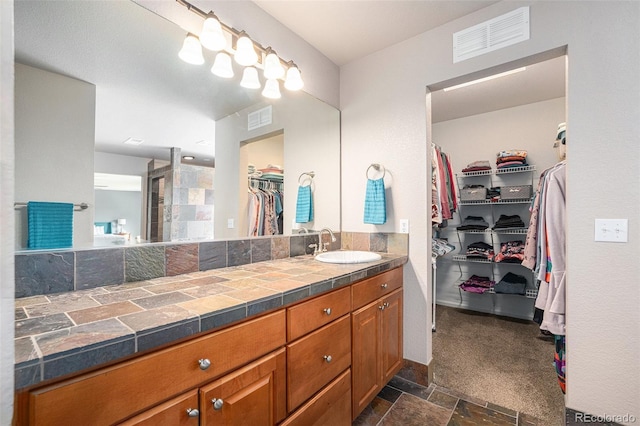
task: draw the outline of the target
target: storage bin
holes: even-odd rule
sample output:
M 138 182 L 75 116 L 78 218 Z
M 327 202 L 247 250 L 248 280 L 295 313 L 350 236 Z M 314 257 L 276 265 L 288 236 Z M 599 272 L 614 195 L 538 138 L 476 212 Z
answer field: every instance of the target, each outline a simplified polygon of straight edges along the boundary
M 501 200 L 531 199 L 532 193 L 532 185 L 521 185 L 519 186 L 505 186 L 501 187 L 500 196 Z
M 487 188 L 481 187 L 475 187 L 473 188 L 462 188 L 460 191 L 460 201 L 464 202 L 465 201 L 480 201 L 486 199 L 487 192 Z

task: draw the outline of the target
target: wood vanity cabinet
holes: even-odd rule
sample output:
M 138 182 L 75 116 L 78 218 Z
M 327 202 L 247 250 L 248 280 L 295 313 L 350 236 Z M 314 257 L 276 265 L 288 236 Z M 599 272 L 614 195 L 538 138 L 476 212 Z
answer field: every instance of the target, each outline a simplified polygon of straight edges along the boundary
M 372 400 L 387 382 L 401 369 L 403 360 L 402 292 L 402 269 L 396 269 L 352 285 L 352 298 L 354 305 L 352 316 L 352 417 L 354 420 Z
M 30 391 L 28 397 L 28 425 L 57 425 L 112 424 L 120 422 L 136 414 L 152 408 L 163 402 L 196 388 L 237 369 L 264 355 L 284 347 L 286 339 L 284 309 L 165 349 L 108 367 Z M 274 392 L 273 397 L 284 397 L 284 379 Z M 197 404 L 190 403 L 190 408 L 198 408 Z

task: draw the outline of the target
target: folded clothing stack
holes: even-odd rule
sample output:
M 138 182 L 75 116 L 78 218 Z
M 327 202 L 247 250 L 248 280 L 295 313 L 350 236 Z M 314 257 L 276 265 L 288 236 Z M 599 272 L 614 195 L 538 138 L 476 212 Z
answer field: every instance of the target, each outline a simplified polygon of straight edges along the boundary
M 500 215 L 500 218 L 496 222 L 493 229 L 516 228 L 524 228 L 525 224 L 524 223 L 519 215 Z
M 500 151 L 497 155 L 496 166 L 498 170 L 507 168 L 527 166 L 527 150 L 506 150 L 504 151 Z
M 258 171 L 261 172 L 263 178 L 273 180 L 282 181 L 284 177 L 284 171 L 281 166 L 277 165 L 268 164 L 266 168 L 259 169 Z
M 481 217 L 471 216 L 467 216 L 462 223 L 462 224 L 457 227 L 457 229 L 462 231 L 467 230 L 485 230 L 489 228 L 489 224 Z
M 523 241 L 508 241 L 500 244 L 500 251 L 495 257 L 495 262 L 514 263 L 521 263 L 524 259 L 524 249 L 525 245 Z
M 484 242 L 475 242 L 468 245 L 466 252 L 467 258 L 476 259 L 485 259 L 492 260 L 495 253 L 492 246 Z
M 469 292 L 481 294 L 492 288 L 496 283 L 487 277 L 472 275 L 471 277 L 458 286 L 463 290 Z
M 485 160 L 480 160 L 482 161 L 475 161 L 471 163 L 470 163 L 461 171 L 465 173 L 479 171 L 491 170 L 491 166 L 490 162 Z
M 494 286 L 495 293 L 510 294 L 516 294 L 525 295 L 526 291 L 525 289 L 527 282 L 526 277 L 509 272 Z

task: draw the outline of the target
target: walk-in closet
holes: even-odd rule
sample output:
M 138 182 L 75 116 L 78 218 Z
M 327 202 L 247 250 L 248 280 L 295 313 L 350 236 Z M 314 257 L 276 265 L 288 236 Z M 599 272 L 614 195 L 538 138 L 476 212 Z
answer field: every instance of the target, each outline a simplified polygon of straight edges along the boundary
M 431 105 L 431 122 L 433 266 L 432 277 L 434 383 L 495 404 L 497 412 L 504 411 L 503 407 L 532 415 L 551 425 L 563 424 L 564 396 L 554 362 L 556 341 L 553 332 L 541 329 L 540 324 L 544 309 L 536 311 L 536 306 L 545 304 L 537 294 L 548 289 L 540 287 L 540 276 L 544 279 L 546 254 L 537 252 L 533 224 L 538 223 L 534 206 L 542 174 L 564 160 L 566 117 L 566 56 L 555 54 L 496 69 L 476 84 L 479 75 L 431 86 L 426 100 Z M 532 250 L 538 261 L 523 264 L 526 250 Z M 561 224 L 556 221 L 556 227 L 541 231 L 564 233 Z

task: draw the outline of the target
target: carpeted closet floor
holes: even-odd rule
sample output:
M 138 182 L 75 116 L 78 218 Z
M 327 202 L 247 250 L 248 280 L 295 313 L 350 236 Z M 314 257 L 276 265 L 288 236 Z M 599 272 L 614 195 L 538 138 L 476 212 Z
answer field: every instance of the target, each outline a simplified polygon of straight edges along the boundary
M 542 420 L 549 426 L 564 425 L 564 397 L 558 385 L 553 365 L 554 353 L 553 339 L 542 335 L 537 324 L 532 322 L 438 305 L 436 309 L 436 330 L 433 334 L 434 383 L 476 398 L 534 416 Z

